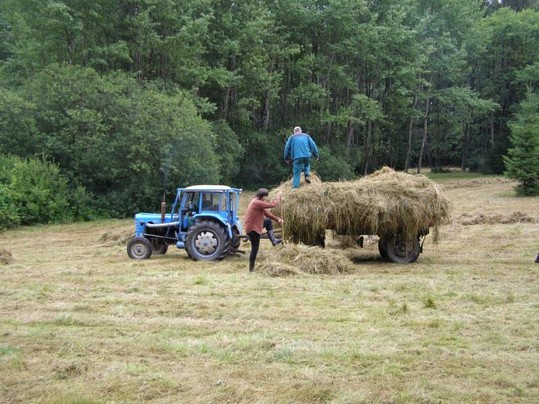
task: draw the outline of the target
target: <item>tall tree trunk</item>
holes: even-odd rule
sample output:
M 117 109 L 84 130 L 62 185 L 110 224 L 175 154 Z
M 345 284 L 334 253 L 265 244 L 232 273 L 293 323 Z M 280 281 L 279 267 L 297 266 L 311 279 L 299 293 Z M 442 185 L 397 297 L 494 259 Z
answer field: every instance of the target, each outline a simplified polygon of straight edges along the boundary
M 412 137 L 414 121 L 415 120 L 413 116 L 410 119 L 409 123 L 408 132 L 408 144 L 405 162 L 404 172 L 408 172 L 412 148 Z M 413 111 L 416 108 L 418 99 L 417 93 L 415 94 L 413 105 Z
M 495 115 L 491 114 L 490 119 L 490 127 L 491 147 L 493 147 L 494 143 L 494 132 L 495 134 L 494 127 L 494 116 Z
M 461 163 L 461 171 L 465 171 L 469 152 L 470 134 L 470 129 L 471 125 L 467 123 L 465 126 L 465 132 L 463 149 Z
M 270 113 L 271 97 L 272 93 L 271 84 L 271 78 L 270 81 L 270 88 L 266 91 L 265 96 L 264 104 L 263 117 L 263 127 L 266 131 L 268 129 L 270 120 Z M 272 60 L 268 69 L 268 74 L 269 72 L 270 76 L 274 69 L 274 64 L 273 60 Z
M 408 140 L 407 151 L 405 161 L 404 171 L 408 173 L 410 159 L 411 155 L 412 145 L 412 135 L 413 131 L 414 117 L 411 117 L 409 122 L 408 133 Z
M 144 77 L 142 65 L 142 56 L 141 51 L 137 50 L 134 57 L 135 61 L 135 66 L 134 70 L 136 73 L 137 80 L 139 84 L 143 82 Z
M 229 115 L 230 111 L 231 105 L 233 105 L 233 100 L 235 96 L 235 83 L 229 83 L 226 89 L 225 93 L 224 98 L 221 103 L 222 107 L 220 113 L 220 119 L 227 119 Z M 231 72 L 236 72 L 236 58 L 234 55 L 229 62 L 228 70 Z
M 430 97 L 427 97 L 425 104 L 425 115 L 423 125 L 423 135 L 421 147 L 419 157 L 417 171 L 418 175 L 421 172 L 423 155 L 424 153 L 426 143 L 428 134 L 428 121 L 430 106 Z
M 227 87 L 226 91 L 222 104 L 220 115 L 220 119 L 226 119 L 228 114 L 229 104 L 231 95 L 232 87 L 230 86 L 228 87 Z
M 69 62 L 68 60 L 69 65 L 74 65 L 75 45 L 76 42 L 74 36 L 67 32 L 66 33 L 67 40 L 67 44 L 66 49 L 67 47 L 69 58 Z
M 365 139 L 364 150 L 365 161 L 364 168 L 364 175 L 367 175 L 369 172 L 369 166 L 370 154 L 372 131 L 372 120 L 368 120 L 367 123 L 367 130 Z
M 266 92 L 264 104 L 263 119 L 263 126 L 264 130 L 267 130 L 269 126 L 270 118 L 270 106 L 271 90 L 267 90 Z
M 349 121 L 347 127 L 347 143 L 348 149 L 350 149 L 354 143 L 354 125 L 353 123 Z
M 328 122 L 327 126 L 326 124 L 325 139 L 325 143 L 330 143 L 331 135 L 333 128 L 332 123 Z

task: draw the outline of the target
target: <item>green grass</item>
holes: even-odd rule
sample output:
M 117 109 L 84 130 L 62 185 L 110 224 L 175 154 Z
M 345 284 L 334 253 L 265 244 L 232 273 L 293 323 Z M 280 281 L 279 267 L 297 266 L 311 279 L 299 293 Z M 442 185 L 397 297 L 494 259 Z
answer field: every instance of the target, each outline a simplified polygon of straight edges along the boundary
M 499 178 L 499 176 L 479 173 L 480 172 L 463 171 L 459 169 L 453 169 L 443 172 L 433 172 L 428 170 L 423 173 L 430 179 L 434 181 L 439 181 L 443 182 L 449 180 L 465 180 L 474 179 L 495 178 Z M 409 171 L 410 174 L 414 174 L 416 171 Z
M 397 266 L 377 260 L 377 244 L 367 245 L 357 254 L 365 254 L 353 274 L 275 277 L 248 273 L 248 257 L 244 255 L 210 263 L 190 261 L 184 252 L 175 249 L 145 261 L 129 260 L 123 243 L 99 242 L 102 233 L 128 231 L 133 223 L 129 220 L 24 228 L 0 234 L 0 244 L 14 255 L 12 264 L 0 266 L 0 402 L 92 403 L 121 402 L 205 403 L 214 402 L 300 403 L 413 402 L 535 402 L 539 394 L 539 314 L 537 272 L 539 265 L 533 263 L 539 247 L 538 223 L 493 223 L 464 226 L 455 221 L 441 229 L 440 243 L 434 246 L 428 237 L 417 264 Z M 537 199 L 509 197 L 513 183 L 478 181 L 474 178 L 446 191 L 455 204 L 455 217 L 471 210 L 479 212 L 494 208 L 503 216 L 518 211 L 539 215 Z M 260 260 L 272 260 L 272 248 L 265 239 L 261 247 Z

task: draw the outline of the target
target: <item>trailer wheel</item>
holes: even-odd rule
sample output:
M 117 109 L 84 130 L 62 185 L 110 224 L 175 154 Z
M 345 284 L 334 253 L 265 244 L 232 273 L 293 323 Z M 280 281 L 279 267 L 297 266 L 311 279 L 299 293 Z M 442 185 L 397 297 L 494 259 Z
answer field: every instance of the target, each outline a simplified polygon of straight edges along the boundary
M 378 249 L 381 256 L 384 260 L 387 260 L 388 258 L 387 250 L 388 252 L 387 239 L 385 238 L 380 238 L 378 242 Z
M 187 233 L 186 242 L 186 249 L 189 256 L 194 260 L 208 260 L 206 261 L 216 260 L 222 258 L 227 251 L 229 243 L 227 235 L 224 228 L 216 222 L 208 221 L 200 221 L 192 225 Z
M 419 240 L 419 236 L 411 237 L 407 237 L 402 234 L 397 234 L 381 239 L 379 243 L 379 249 L 381 256 L 394 263 L 412 263 L 417 260 L 421 252 Z M 385 253 L 386 257 L 384 257 Z
M 150 241 L 143 237 L 135 237 L 130 239 L 127 245 L 127 252 L 129 257 L 133 259 L 147 259 L 151 257 L 153 248 Z

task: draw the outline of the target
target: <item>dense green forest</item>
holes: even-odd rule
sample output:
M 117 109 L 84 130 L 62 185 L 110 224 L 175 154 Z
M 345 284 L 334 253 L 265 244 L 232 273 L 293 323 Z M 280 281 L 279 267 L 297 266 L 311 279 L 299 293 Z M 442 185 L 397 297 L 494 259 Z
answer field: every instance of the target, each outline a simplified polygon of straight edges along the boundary
M 155 209 L 163 192 L 170 195 L 176 187 L 202 183 L 220 183 L 251 188 L 261 185 L 273 186 L 289 176 L 289 168 L 282 160 L 284 142 L 298 124 L 316 140 L 322 155 L 314 167 L 323 180 L 338 180 L 366 174 L 384 165 L 416 172 L 427 166 L 436 169 L 452 166 L 489 173 L 502 173 L 518 155 L 511 147 L 521 139 L 522 123 L 538 114 L 539 104 L 535 89 L 539 80 L 539 1 L 420 0 L 0 0 L 0 229 L 18 224 L 89 218 L 96 215 L 127 216 L 138 210 Z M 40 200 L 52 201 L 46 192 L 55 186 L 57 201 L 44 211 Z M 537 139 L 537 132 L 527 132 L 528 138 Z

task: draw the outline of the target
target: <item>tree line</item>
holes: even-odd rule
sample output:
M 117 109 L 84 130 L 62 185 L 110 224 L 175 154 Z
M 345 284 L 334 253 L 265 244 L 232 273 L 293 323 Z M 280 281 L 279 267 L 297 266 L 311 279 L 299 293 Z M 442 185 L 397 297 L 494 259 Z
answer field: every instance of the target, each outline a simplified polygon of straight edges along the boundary
M 538 110 L 535 88 L 539 79 L 539 2 L 535 0 L 3 0 L 0 4 L 0 206 L 16 206 L 17 166 L 25 163 L 32 170 L 57 168 L 55 176 L 66 186 L 67 218 L 86 218 L 104 214 L 117 217 L 156 207 L 159 195 L 172 193 L 175 187 L 214 182 L 246 187 L 277 184 L 289 175 L 289 167 L 282 162 L 283 144 L 296 124 L 312 135 L 322 152 L 315 171 L 326 181 L 365 175 L 384 165 L 420 172 L 425 165 L 438 170 L 451 166 L 499 174 L 518 161 L 519 140 Z M 22 222 L 53 221 L 21 214 Z M 537 134 L 529 131 L 526 137 L 537 144 Z M 6 207 L 7 217 L 16 213 Z

